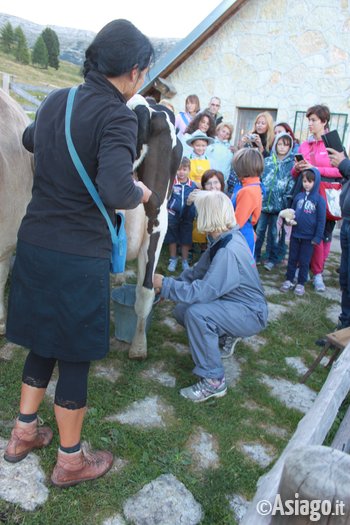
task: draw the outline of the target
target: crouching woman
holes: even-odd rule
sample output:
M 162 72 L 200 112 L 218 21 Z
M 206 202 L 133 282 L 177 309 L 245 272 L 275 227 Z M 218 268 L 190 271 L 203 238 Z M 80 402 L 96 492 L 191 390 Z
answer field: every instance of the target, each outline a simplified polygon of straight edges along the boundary
M 196 196 L 195 203 L 198 214 L 198 230 L 207 234 L 209 243 L 208 247 L 195 266 L 185 271 L 176 279 L 155 274 L 154 279 L 155 290 L 164 298 L 177 302 L 174 312 L 176 320 L 186 328 L 191 352 L 195 366 L 193 372 L 201 379 L 195 385 L 179 390 L 182 396 L 194 402 L 201 402 L 213 397 L 221 397 L 226 394 L 227 388 L 218 339 L 224 336 L 245 337 L 256 334 L 266 327 L 268 312 L 263 290 L 254 259 L 248 246 L 236 223 L 233 207 L 229 198 L 221 192 L 202 191 Z

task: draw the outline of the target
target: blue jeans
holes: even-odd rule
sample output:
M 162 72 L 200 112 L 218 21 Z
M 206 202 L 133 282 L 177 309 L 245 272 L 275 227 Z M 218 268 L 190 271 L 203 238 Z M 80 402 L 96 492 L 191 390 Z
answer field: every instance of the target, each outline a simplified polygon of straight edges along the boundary
M 312 244 L 310 239 L 303 239 L 292 237 L 290 239 L 288 264 L 286 276 L 287 280 L 292 282 L 295 276 L 296 269 L 299 265 L 298 284 L 304 285 L 307 280 L 309 268 L 310 263 L 313 252 L 314 247 Z
M 350 326 L 350 220 L 344 219 L 343 220 L 340 233 L 341 253 L 341 258 L 339 278 L 340 286 L 342 291 L 341 304 L 341 313 L 339 317 L 339 320 L 343 328 Z
M 275 264 L 278 262 L 278 249 L 277 230 L 277 226 L 278 214 L 262 212 L 259 219 L 256 229 L 256 233 L 257 237 L 255 247 L 255 257 L 258 262 L 261 256 L 261 250 L 265 239 L 266 229 L 267 231 L 267 243 L 269 250 L 268 260 Z
M 219 336 L 230 335 L 234 337 L 246 337 L 257 334 L 266 327 L 268 314 L 266 302 L 254 303 L 250 309 L 240 302 L 235 302 L 220 298 L 208 303 L 196 303 L 192 304 L 178 303 L 174 310 L 174 316 L 178 323 L 186 328 L 192 358 L 195 364 L 193 371 L 198 377 L 213 378 L 221 378 L 225 373 L 219 348 Z

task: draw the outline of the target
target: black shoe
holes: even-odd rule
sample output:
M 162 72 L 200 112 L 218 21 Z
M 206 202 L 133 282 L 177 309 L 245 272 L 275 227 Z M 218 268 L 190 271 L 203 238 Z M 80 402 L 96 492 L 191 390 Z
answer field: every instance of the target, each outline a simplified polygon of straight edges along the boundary
M 324 347 L 326 345 L 326 341 L 327 342 L 325 338 L 320 338 L 316 340 L 315 343 L 317 346 Z

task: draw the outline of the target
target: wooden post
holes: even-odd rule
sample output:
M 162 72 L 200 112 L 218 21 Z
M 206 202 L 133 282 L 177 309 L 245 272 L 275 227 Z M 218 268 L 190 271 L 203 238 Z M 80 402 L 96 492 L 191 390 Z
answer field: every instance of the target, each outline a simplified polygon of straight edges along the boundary
M 8 94 L 9 94 L 10 80 L 10 75 L 7 73 L 3 73 L 2 76 L 3 76 L 2 85 L 2 89 Z
M 319 524 L 336 525 L 345 525 L 350 522 L 350 456 L 344 453 L 326 446 L 308 446 L 294 449 L 286 458 L 278 491 L 280 498 L 276 512 L 271 521 L 272 525 L 284 525 L 287 521 L 289 525 L 305 525 L 310 524 L 311 520 Z M 283 505 L 288 501 L 288 506 Z
M 302 446 L 313 445 L 322 445 L 327 434 L 337 415 L 339 407 L 350 390 L 350 344 L 348 344 L 340 356 L 334 364 L 326 380 L 313 405 L 299 423 L 297 429 L 283 452 L 271 470 L 259 479 L 257 491 L 254 498 L 242 520 L 241 525 L 267 525 L 271 523 L 271 515 L 261 515 L 257 510 L 257 504 L 262 500 L 266 500 L 272 504 L 278 491 L 279 484 L 286 456 L 293 450 Z

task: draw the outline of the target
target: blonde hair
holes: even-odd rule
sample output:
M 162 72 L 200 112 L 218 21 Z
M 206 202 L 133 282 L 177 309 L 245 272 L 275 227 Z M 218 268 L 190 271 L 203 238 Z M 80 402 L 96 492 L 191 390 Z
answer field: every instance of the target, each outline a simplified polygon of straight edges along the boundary
M 231 140 L 234 128 L 232 124 L 224 122 L 218 124 L 216 128 L 216 136 L 218 132 L 219 131 L 225 127 L 230 131 L 230 135 L 228 140 Z
M 197 225 L 198 231 L 203 233 L 224 232 L 229 230 L 236 225 L 236 221 L 233 206 L 230 199 L 221 191 L 210 191 L 202 190 L 195 196 L 195 206 L 198 212 Z
M 261 117 L 263 117 L 266 121 L 267 125 L 266 138 L 266 151 L 270 151 L 274 142 L 274 124 L 272 115 L 267 111 L 258 114 L 254 122 L 252 133 L 256 133 L 256 126 L 257 120 Z
M 240 180 L 247 177 L 261 177 L 262 173 L 264 169 L 264 159 L 261 153 L 255 148 L 243 148 L 236 152 L 233 158 L 233 168 L 237 176 Z

